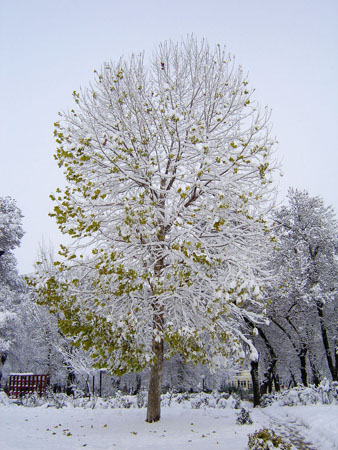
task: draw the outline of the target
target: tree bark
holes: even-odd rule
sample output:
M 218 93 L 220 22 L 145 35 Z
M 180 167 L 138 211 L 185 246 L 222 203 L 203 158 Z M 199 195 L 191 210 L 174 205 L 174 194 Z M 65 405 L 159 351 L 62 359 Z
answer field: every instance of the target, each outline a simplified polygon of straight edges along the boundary
M 318 386 L 320 383 L 320 373 L 314 361 L 314 359 L 311 352 L 309 352 L 309 360 L 312 373 L 312 384 L 315 384 L 313 385 Z
M 154 334 L 152 340 L 152 351 L 154 356 L 154 360 L 151 366 L 149 387 L 148 394 L 148 401 L 146 422 L 150 423 L 159 421 L 161 413 L 161 392 L 163 367 L 164 345 L 163 338 L 158 336 L 163 332 L 164 322 L 164 314 L 163 307 L 159 304 L 158 299 L 155 298 L 152 304 L 153 314 L 153 328 Z M 165 237 L 165 231 L 162 225 L 157 235 L 159 246 L 155 254 L 157 260 L 154 266 L 154 274 L 159 277 L 164 267 L 164 257 L 162 253 L 162 243 Z M 163 198 L 161 202 L 162 209 L 164 212 L 165 206 Z M 155 295 L 154 289 L 152 287 L 153 294 Z
M 254 407 L 259 406 L 260 402 L 260 388 L 258 372 L 258 360 L 256 361 L 251 361 L 251 371 L 250 371 L 252 379 L 254 402 Z
M 302 342 L 301 347 L 299 353 L 300 363 L 300 367 L 302 384 L 307 387 L 308 385 L 308 381 L 306 365 L 306 361 L 307 353 L 308 349 L 306 344 Z
M 335 381 L 338 381 L 338 348 L 336 345 L 335 348 Z
M 273 377 L 273 382 L 275 387 L 275 391 L 278 392 L 280 392 L 281 388 L 280 383 L 279 376 L 278 374 L 274 374 Z
M 306 363 L 306 357 L 308 350 L 307 343 L 301 342 L 301 338 L 299 334 L 297 329 L 291 321 L 289 317 L 286 318 L 287 321 L 296 333 L 299 339 L 300 343 L 300 347 L 298 349 L 291 336 L 283 326 L 276 320 L 272 318 L 272 322 L 287 336 L 293 347 L 300 361 L 300 373 L 302 382 L 304 386 L 308 386 L 308 379 Z
M 154 338 L 152 344 L 152 349 L 155 356 L 155 360 L 151 367 L 149 388 L 148 393 L 148 398 L 147 415 L 146 422 L 150 423 L 160 421 L 161 405 L 161 387 L 162 383 L 163 361 L 163 340 L 157 342 Z
M 264 375 L 266 377 L 262 384 L 261 393 L 261 394 L 265 394 L 268 389 L 270 393 L 272 392 L 273 382 L 273 378 L 276 377 L 276 366 L 278 359 L 277 355 L 272 345 L 262 329 L 259 326 L 258 331 L 259 335 L 262 339 L 265 345 L 269 352 L 270 356 L 270 363 Z
M 337 381 L 337 368 L 335 367 L 331 353 L 328 335 L 327 332 L 324 322 L 323 306 L 321 302 L 317 300 L 316 305 L 320 323 L 322 339 L 325 351 L 325 353 L 327 361 L 332 378 L 333 381 Z
M 1 353 L 0 360 L 0 386 L 1 388 L 2 373 L 3 367 L 5 363 L 7 358 L 7 354 L 5 353 Z

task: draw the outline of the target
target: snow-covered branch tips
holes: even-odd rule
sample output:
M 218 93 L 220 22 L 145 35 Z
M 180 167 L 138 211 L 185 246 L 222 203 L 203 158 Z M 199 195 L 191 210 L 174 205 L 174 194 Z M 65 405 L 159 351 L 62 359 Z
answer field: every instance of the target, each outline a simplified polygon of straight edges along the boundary
M 143 55 L 104 64 L 89 87 L 73 94 L 74 108 L 62 113 L 55 125 L 55 135 L 58 146 L 55 157 L 67 180 L 66 187 L 51 196 L 55 204 L 53 214 L 61 231 L 73 238 L 73 244 L 61 247 L 59 260 L 47 272 L 38 274 L 42 299 L 61 314 L 60 324 L 63 331 L 73 337 L 74 342 L 90 350 L 95 362 L 118 374 L 151 366 L 151 386 L 160 384 L 162 358 L 180 352 L 187 360 L 221 364 L 223 358 L 239 349 L 240 327 L 244 316 L 257 323 L 262 308 L 261 289 L 269 275 L 265 257 L 270 245 L 270 235 L 264 216 L 271 204 L 274 189 L 271 178 L 275 168 L 272 149 L 275 141 L 269 137 L 269 110 L 260 111 L 252 97 L 253 92 L 241 68 L 236 66 L 234 59 L 218 46 L 212 50 L 206 41 L 199 42 L 191 37 L 178 44 L 169 42 L 161 45 L 148 64 Z M 157 420 L 155 413 L 148 420 Z

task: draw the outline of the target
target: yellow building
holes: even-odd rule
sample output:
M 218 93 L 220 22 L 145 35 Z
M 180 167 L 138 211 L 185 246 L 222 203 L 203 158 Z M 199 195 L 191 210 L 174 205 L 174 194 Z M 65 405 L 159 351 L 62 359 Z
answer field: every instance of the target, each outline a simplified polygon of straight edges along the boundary
M 235 376 L 233 377 L 232 382 L 232 386 L 242 389 L 247 390 L 252 388 L 252 380 L 251 375 L 249 370 L 242 370 L 244 371 L 237 372 Z

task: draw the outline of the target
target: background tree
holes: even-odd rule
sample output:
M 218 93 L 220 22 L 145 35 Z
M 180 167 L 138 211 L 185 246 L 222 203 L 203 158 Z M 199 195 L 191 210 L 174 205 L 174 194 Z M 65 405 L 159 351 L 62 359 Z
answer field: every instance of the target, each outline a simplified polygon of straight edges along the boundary
M 19 279 L 18 273 L 16 267 L 16 260 L 13 254 L 13 250 L 20 245 L 20 241 L 24 234 L 22 227 L 22 214 L 20 210 L 16 205 L 16 203 L 11 197 L 0 197 L 0 283 L 3 285 L 13 286 L 18 284 L 23 279 Z
M 316 316 L 320 335 L 326 358 L 326 362 L 333 380 L 337 381 L 337 367 L 335 362 L 337 326 L 332 329 L 332 323 L 328 324 L 328 311 L 336 304 L 337 296 L 337 282 L 338 266 L 337 262 L 338 240 L 338 228 L 333 207 L 326 207 L 321 197 L 310 197 L 307 192 L 290 189 L 288 195 L 290 205 L 280 208 L 275 217 L 276 229 L 281 245 L 280 257 L 283 261 L 285 270 L 289 275 L 285 276 L 284 289 L 289 293 L 290 310 L 289 317 L 293 309 L 296 311 L 301 307 L 303 311 L 302 318 L 302 328 L 308 335 L 313 334 L 313 327 L 317 325 L 312 318 Z M 306 327 L 312 327 L 312 333 Z
M 288 204 L 275 211 L 274 216 L 278 250 L 273 255 L 271 263 L 277 271 L 266 294 L 270 301 L 267 307 L 267 315 L 270 320 L 269 326 L 263 326 L 263 330 L 273 352 L 266 353 L 258 336 L 255 343 L 261 354 L 266 356 L 261 359 L 261 370 L 268 374 L 272 365 L 285 381 L 289 380 L 307 386 L 309 382 L 318 384 L 324 376 L 331 376 L 334 381 L 337 376 L 337 344 L 336 337 L 338 332 L 337 323 L 337 258 L 338 230 L 333 208 L 325 206 L 323 200 L 318 197 L 311 197 L 307 192 L 290 189 L 288 195 Z
M 21 225 L 22 215 L 14 200 L 9 197 L 0 198 L 0 295 L 0 383 L 2 376 L 2 368 L 6 361 L 16 342 L 20 321 L 18 315 L 18 311 L 22 293 L 24 289 L 24 283 L 22 278 L 18 274 L 16 266 L 16 259 L 12 252 L 16 247 L 20 245 L 20 241 L 24 233 Z
M 238 327 L 245 316 L 256 324 L 262 307 L 260 287 L 270 276 L 265 257 L 271 239 L 263 215 L 271 206 L 271 176 L 274 166 L 268 111 L 261 113 L 252 99 L 252 92 L 242 71 L 220 47 L 211 50 L 206 41 L 198 42 L 192 37 L 178 44 L 161 44 L 148 65 L 143 55 L 133 56 L 128 60 L 105 64 L 88 89 L 73 93 L 75 104 L 72 110 L 60 114 L 60 120 L 54 124 L 58 147 L 55 158 L 65 174 L 67 186 L 51 197 L 56 203 L 53 215 L 63 233 L 73 238 L 73 243 L 60 247 L 61 260 L 55 263 L 56 273 L 38 273 L 35 283 L 42 302 L 61 315 L 59 326 L 75 343 L 90 351 L 97 366 L 107 367 L 117 375 L 150 367 L 147 422 L 159 420 L 163 358 L 179 353 L 185 360 L 204 363 L 219 362 L 240 348 L 239 338 L 246 339 Z

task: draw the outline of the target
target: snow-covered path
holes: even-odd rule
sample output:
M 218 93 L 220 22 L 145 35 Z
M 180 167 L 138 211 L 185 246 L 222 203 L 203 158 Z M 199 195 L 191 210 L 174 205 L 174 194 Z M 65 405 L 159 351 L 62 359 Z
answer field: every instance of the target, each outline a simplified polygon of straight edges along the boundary
M 260 422 L 259 415 L 263 415 L 269 419 L 269 426 L 275 430 L 276 434 L 287 438 L 296 446 L 297 450 L 338 450 L 338 405 L 326 405 L 320 404 L 301 406 L 279 406 L 276 404 L 267 408 L 254 410 L 253 415 L 257 423 Z
M 134 449 L 145 450 L 200 450 L 213 449 L 246 450 L 249 434 L 270 424 L 274 425 L 277 434 L 289 437 L 292 430 L 298 430 L 305 442 L 313 442 L 307 447 L 296 447 L 300 450 L 338 450 L 338 405 L 318 405 L 287 407 L 273 406 L 252 411 L 253 425 L 236 425 L 238 411 L 230 408 L 222 409 L 209 408 L 196 410 L 178 405 L 163 408 L 161 422 L 149 425 L 145 421 L 145 409 L 89 409 L 68 407 L 60 409 L 42 407 L 30 408 L 14 405 L 0 405 L 0 450 L 73 450 L 86 448 L 92 450 L 130 450 Z
M 276 434 L 276 435 L 280 436 L 288 442 L 294 445 L 297 450 L 317 450 L 313 443 L 308 440 L 305 436 L 304 432 L 304 428 L 295 420 L 291 420 L 288 422 L 279 418 L 281 417 L 273 417 L 273 415 L 269 415 L 268 411 L 263 410 L 259 410 L 256 412 L 256 419 L 260 412 L 269 418 L 268 428 L 273 430 Z

